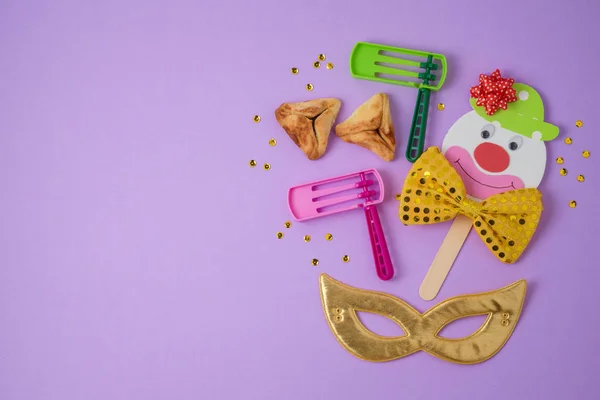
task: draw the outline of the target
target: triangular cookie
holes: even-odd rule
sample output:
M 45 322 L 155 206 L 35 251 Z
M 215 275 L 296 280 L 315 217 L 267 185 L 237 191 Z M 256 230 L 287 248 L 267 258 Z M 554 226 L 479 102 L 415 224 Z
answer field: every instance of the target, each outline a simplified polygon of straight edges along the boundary
M 356 144 L 372 151 L 384 160 L 389 161 L 393 160 L 396 146 L 394 128 L 390 113 L 389 100 L 387 95 L 383 93 L 378 93 L 372 97 L 360 106 L 352 113 L 350 117 L 335 127 L 335 131 L 338 137 L 346 142 Z
M 292 103 L 282 103 L 275 111 L 275 115 L 278 122 L 283 128 L 298 147 L 303 150 L 306 155 L 311 161 L 320 158 L 325 152 L 327 145 L 330 132 L 339 111 L 341 104 L 340 100 L 333 98 L 322 98 L 302 102 Z

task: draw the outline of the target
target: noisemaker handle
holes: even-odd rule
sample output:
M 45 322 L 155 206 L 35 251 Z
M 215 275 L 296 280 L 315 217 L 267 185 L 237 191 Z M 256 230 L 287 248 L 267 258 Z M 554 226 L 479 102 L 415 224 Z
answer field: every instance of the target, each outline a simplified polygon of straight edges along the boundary
M 377 273 L 378 277 L 383 280 L 388 280 L 392 278 L 394 274 L 394 270 L 381 224 L 377 209 L 374 205 L 364 207 L 364 209 L 370 236 L 371 245 Z
M 422 154 L 425 140 L 425 135 L 428 117 L 429 102 L 431 93 L 430 89 L 424 88 L 419 88 L 418 94 L 409 135 L 406 153 L 406 157 L 409 162 L 414 163 L 420 156 Z
M 455 218 L 423 281 L 420 287 L 419 292 L 420 297 L 425 300 L 431 300 L 436 297 L 452 266 L 458 254 L 472 227 L 472 220 L 468 217 L 459 213 Z

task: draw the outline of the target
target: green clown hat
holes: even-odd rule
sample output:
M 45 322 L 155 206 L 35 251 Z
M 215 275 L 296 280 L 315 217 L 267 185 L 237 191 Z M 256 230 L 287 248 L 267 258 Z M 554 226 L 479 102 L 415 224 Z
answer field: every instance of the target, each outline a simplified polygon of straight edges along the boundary
M 516 83 L 513 86 L 517 95 L 517 100 L 508 104 L 507 110 L 500 109 L 491 116 L 486 113 L 485 107 L 476 105 L 477 98 L 471 98 L 470 101 L 472 107 L 480 116 L 489 121 L 498 121 L 501 125 L 504 128 L 530 138 L 537 132 L 541 133 L 541 140 L 548 141 L 555 139 L 559 133 L 558 127 L 544 121 L 544 109 L 541 97 L 536 90 L 526 84 Z

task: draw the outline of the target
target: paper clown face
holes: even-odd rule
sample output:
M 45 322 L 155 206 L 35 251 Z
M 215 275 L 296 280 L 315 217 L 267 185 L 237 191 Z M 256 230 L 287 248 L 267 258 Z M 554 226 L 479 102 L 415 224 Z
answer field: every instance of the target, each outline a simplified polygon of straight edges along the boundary
M 455 168 L 463 180 L 467 193 L 473 198 L 483 200 L 494 194 L 520 188 L 537 188 L 543 178 L 547 159 L 545 142 L 558 137 L 558 128 L 544 121 L 544 112 L 542 100 L 538 93 L 531 87 L 523 84 L 515 83 L 513 87 L 517 94 L 517 102 L 511 102 L 506 110 L 499 110 L 491 116 L 486 113 L 483 107 L 476 106 L 475 99 L 471 99 L 471 104 L 474 110 L 465 114 L 453 124 L 443 140 L 442 151 L 447 159 Z

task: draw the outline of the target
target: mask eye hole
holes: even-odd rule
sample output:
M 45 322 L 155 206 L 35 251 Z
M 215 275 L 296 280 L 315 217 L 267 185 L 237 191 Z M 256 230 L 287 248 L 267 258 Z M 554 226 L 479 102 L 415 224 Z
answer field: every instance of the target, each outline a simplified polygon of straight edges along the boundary
M 483 126 L 480 132 L 481 137 L 484 139 L 488 139 L 492 137 L 494 135 L 495 131 L 495 126 L 492 124 L 485 124 L 487 125 Z
M 378 314 L 372 314 L 374 313 L 356 311 L 356 314 L 359 320 L 366 329 L 379 336 L 386 337 L 393 337 L 406 336 L 406 332 L 396 323 L 392 320 Z
M 484 314 L 472 315 L 456 319 L 444 325 L 435 336 L 450 339 L 461 339 L 469 336 L 482 329 L 487 321 L 492 319 L 488 312 Z
M 523 142 L 523 138 L 522 137 L 517 135 L 517 136 L 512 137 L 509 142 L 508 147 L 511 151 L 515 151 L 522 147 Z

